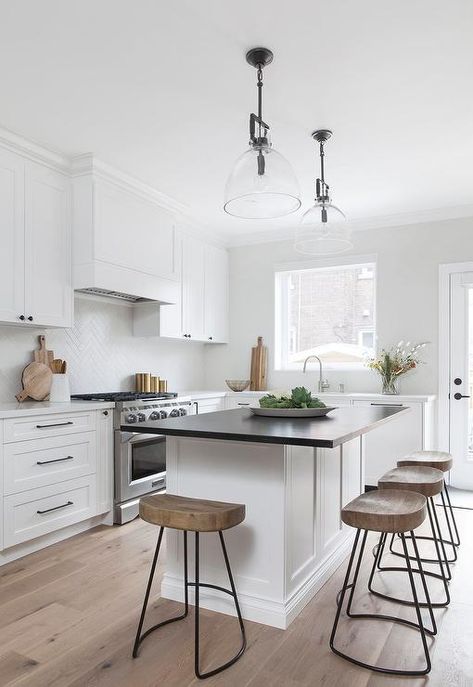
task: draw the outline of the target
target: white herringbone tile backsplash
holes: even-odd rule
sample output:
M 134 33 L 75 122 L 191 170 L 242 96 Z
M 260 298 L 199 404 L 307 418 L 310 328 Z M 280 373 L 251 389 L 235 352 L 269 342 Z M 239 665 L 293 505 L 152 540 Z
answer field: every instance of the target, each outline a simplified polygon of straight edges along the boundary
M 38 334 L 46 334 L 47 348 L 54 350 L 55 357 L 67 360 L 70 375 L 71 389 L 73 393 L 126 390 L 134 388 L 134 372 L 147 371 L 168 379 L 168 390 L 204 388 L 204 345 L 189 341 L 167 340 L 156 337 L 134 337 L 132 333 L 132 308 L 124 304 L 78 296 L 75 300 L 75 323 L 73 329 L 36 329 L 19 326 L 0 326 L 0 402 L 13 401 L 15 395 L 21 388 L 21 374 L 24 367 L 33 360 L 33 352 L 38 346 Z

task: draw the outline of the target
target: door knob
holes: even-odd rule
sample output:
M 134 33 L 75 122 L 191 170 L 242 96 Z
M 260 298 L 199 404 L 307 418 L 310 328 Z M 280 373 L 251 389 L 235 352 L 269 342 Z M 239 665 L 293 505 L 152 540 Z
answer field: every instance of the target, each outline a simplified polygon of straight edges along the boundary
M 458 392 L 454 394 L 454 399 L 457 400 L 461 400 L 463 398 L 470 398 L 470 396 L 468 395 L 462 395 L 462 394 Z
M 457 385 L 461 385 L 462 383 L 462 379 L 458 377 L 454 379 L 454 384 Z

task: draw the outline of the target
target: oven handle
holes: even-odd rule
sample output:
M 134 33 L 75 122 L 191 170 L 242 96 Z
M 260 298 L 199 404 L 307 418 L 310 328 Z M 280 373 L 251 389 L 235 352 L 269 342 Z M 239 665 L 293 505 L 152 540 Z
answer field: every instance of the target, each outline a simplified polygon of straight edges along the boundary
M 136 444 L 141 442 L 148 441 L 153 439 L 164 440 L 165 436 L 152 433 L 148 434 L 144 433 L 138 433 L 122 432 L 122 442 L 125 443 Z

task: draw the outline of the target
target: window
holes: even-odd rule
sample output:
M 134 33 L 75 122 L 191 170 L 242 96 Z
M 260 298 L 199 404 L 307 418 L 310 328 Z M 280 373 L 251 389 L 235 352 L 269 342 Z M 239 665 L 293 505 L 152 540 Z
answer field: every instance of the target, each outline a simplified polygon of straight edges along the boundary
M 311 355 L 318 355 L 326 367 L 337 369 L 362 365 L 366 356 L 374 353 L 376 333 L 375 328 L 375 262 L 359 264 L 346 264 L 276 272 L 276 369 L 300 369 L 305 359 Z

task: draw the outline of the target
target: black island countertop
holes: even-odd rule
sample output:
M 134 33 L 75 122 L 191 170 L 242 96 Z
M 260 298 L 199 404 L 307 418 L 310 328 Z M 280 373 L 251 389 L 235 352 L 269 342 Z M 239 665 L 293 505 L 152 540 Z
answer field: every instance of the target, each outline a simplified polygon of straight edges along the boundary
M 400 413 L 408 412 L 409 408 L 371 406 L 367 407 L 351 407 L 338 408 L 325 417 L 313 418 L 275 418 L 253 415 L 249 409 L 238 409 L 145 422 L 137 424 L 122 425 L 121 430 L 129 432 L 159 434 L 169 436 L 192 437 L 231 441 L 241 441 L 257 443 L 266 443 L 333 448 L 362 435 L 391 420 Z

